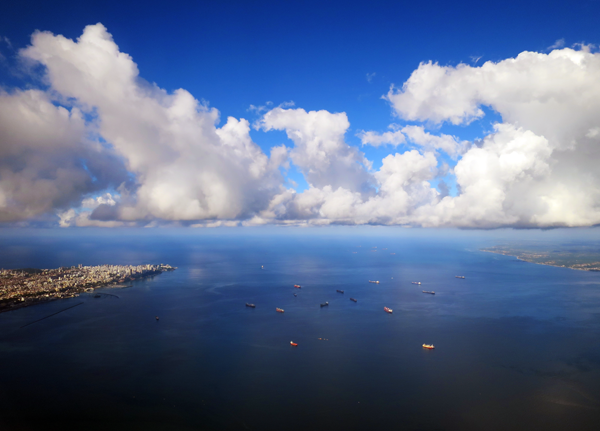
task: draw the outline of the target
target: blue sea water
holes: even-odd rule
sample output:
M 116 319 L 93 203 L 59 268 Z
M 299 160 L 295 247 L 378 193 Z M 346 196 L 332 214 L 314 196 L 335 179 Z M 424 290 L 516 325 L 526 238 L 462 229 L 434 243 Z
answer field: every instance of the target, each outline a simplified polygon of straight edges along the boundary
M 356 430 L 385 428 L 416 430 L 598 430 L 600 422 L 600 274 L 525 263 L 510 257 L 479 251 L 494 243 L 472 235 L 445 237 L 393 234 L 376 229 L 374 234 L 219 234 L 101 233 L 70 235 L 3 235 L 0 240 L 0 266 L 6 268 L 112 264 L 170 263 L 179 269 L 118 289 L 100 289 L 115 296 L 95 297 L 89 294 L 0 314 L 0 430 L 166 430 Z M 79 303 L 84 303 L 26 327 L 22 326 Z M 435 350 L 423 350 L 422 343 L 435 344 Z M 393 309 L 393 315 L 383 312 L 384 305 Z M 255 309 L 245 307 L 246 302 L 257 304 Z

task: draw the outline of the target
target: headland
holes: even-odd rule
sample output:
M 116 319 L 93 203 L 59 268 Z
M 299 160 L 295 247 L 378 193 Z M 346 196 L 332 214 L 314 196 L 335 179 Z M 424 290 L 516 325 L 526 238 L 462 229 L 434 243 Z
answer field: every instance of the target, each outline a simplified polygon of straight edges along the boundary
M 55 269 L 37 269 L 31 268 L 8 270 L 0 269 L 0 312 L 12 310 L 34 304 L 58 299 L 74 297 L 85 291 L 92 291 L 97 288 L 113 285 L 117 285 L 174 270 L 177 268 L 165 264 L 149 265 L 111 265 L 62 267 Z

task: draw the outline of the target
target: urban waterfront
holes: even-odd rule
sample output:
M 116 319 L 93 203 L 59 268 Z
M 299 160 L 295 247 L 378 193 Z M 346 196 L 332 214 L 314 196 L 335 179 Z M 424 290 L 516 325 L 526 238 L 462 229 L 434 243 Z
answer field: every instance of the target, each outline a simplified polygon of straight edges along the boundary
M 98 288 L 95 292 L 0 314 L 0 354 L 2 358 L 0 401 L 1 429 L 46 429 L 55 425 L 67 429 L 362 429 L 377 428 L 470 430 L 595 429 L 600 418 L 600 274 L 521 262 L 513 257 L 479 251 L 494 244 L 474 238 L 459 238 L 295 235 L 272 237 L 200 235 L 195 236 L 107 237 L 98 235 L 81 238 L 3 238 L 0 254 L 4 267 L 43 267 L 146 264 L 163 261 L 179 268 L 156 277 L 133 281 L 125 288 Z M 82 305 L 37 321 L 82 301 Z M 49 256 L 42 251 L 50 245 L 57 253 Z M 436 345 L 434 351 L 421 348 L 424 343 Z M 393 315 L 383 312 L 384 305 L 393 309 Z
M 109 265 L 85 266 L 81 265 L 54 269 L 44 269 L 30 268 L 10 270 L 0 269 L 0 312 L 6 311 L 51 300 L 75 297 L 80 293 L 86 291 L 90 292 L 97 288 L 119 283 L 125 283 L 176 269 L 167 264 L 153 265 Z

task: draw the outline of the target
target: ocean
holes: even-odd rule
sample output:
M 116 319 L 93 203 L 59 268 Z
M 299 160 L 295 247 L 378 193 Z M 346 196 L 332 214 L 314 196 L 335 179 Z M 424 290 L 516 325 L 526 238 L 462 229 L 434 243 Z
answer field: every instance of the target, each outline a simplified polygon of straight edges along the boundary
M 359 430 L 384 428 L 414 430 L 598 430 L 600 418 L 600 273 L 524 263 L 513 257 L 479 251 L 496 243 L 479 235 L 419 235 L 379 229 L 331 234 L 299 230 L 243 234 L 218 229 L 208 234 L 176 233 L 111 231 L 0 236 L 0 266 L 4 268 L 38 267 L 45 268 L 78 265 L 167 263 L 179 268 L 125 287 L 98 289 L 116 296 L 87 294 L 0 314 L 0 430 L 282 430 Z M 79 303 L 83 303 L 39 322 L 35 321 Z M 424 343 L 436 345 L 434 351 L 421 348 Z M 393 308 L 393 314 L 384 313 L 383 306 Z

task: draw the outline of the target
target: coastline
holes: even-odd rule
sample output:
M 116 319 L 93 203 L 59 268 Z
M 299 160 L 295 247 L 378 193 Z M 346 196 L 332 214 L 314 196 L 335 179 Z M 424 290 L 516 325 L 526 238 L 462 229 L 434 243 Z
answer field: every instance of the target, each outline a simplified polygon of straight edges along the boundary
M 161 264 L 157 265 L 115 265 L 64 267 L 53 269 L 40 269 L 30 268 L 0 271 L 0 313 L 55 300 L 76 297 L 83 293 L 90 293 L 99 288 L 110 287 L 114 288 L 127 287 L 130 282 L 143 279 L 177 269 L 169 265 Z
M 549 255 L 537 253 L 538 254 L 520 252 L 508 250 L 496 249 L 479 249 L 479 251 L 514 257 L 521 262 L 564 268 L 575 270 L 595 272 L 600 272 L 600 262 L 596 262 L 588 264 L 574 263 L 570 265 L 568 264 L 559 264 L 552 260 L 546 261 L 535 261 L 533 257 L 528 257 L 528 255 L 532 255 L 536 258 L 547 257 Z

